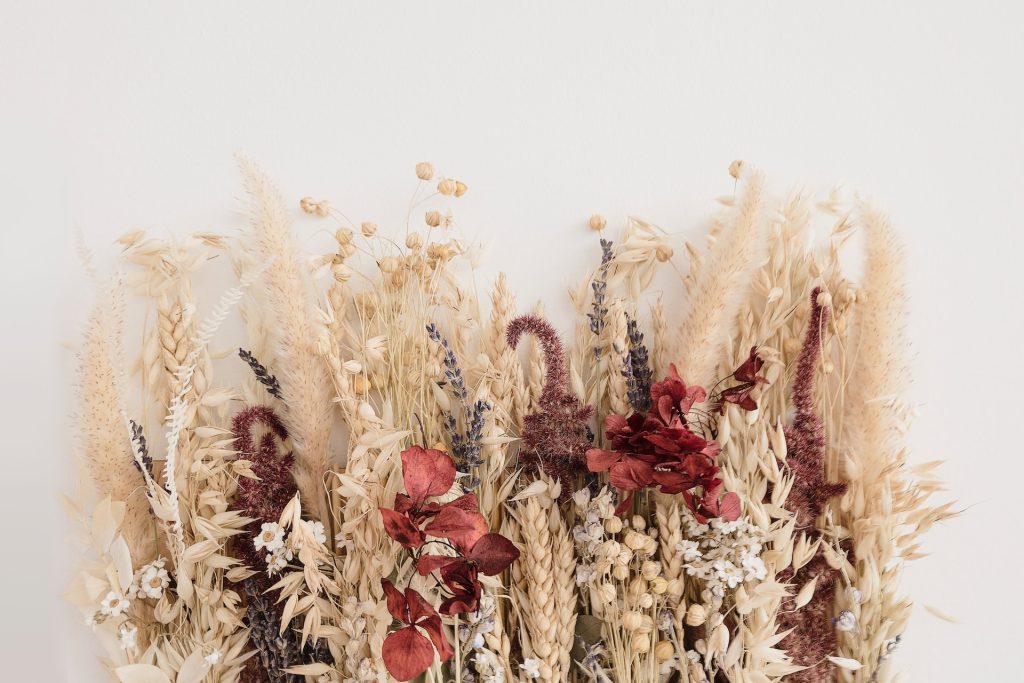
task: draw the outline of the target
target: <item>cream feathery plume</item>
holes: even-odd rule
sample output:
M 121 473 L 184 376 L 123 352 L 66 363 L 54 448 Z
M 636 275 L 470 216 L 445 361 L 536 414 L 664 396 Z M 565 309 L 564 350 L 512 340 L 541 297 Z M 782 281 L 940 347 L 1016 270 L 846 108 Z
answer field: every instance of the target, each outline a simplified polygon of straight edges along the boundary
M 690 311 L 680 331 L 678 363 L 680 374 L 690 383 L 705 385 L 713 380 L 724 341 L 731 337 L 734 327 L 736 310 L 747 285 L 747 273 L 758 245 L 762 222 L 763 192 L 763 179 L 761 173 L 743 164 L 740 177 L 742 192 L 735 206 L 729 208 L 721 234 L 717 235 L 709 260 L 700 269 L 692 290 Z
M 329 442 L 331 427 L 331 386 L 327 364 L 317 349 L 326 333 L 316 319 L 312 305 L 314 290 L 310 275 L 301 264 L 301 259 L 282 198 L 265 173 L 247 158 L 239 156 L 238 162 L 251 203 L 251 247 L 255 252 L 255 261 L 261 263 L 274 259 L 261 280 L 276 334 L 276 356 L 273 370 L 281 383 L 284 405 L 283 418 L 293 441 L 295 453 L 294 475 L 306 509 L 326 520 L 327 516 L 323 477 L 329 466 Z
M 115 338 L 119 326 L 114 318 L 121 310 L 117 304 L 119 281 L 102 290 L 87 321 L 78 355 L 78 404 L 76 426 L 79 437 L 78 456 L 101 497 L 109 494 L 112 500 L 125 502 L 128 507 L 122 532 L 133 558 L 146 558 L 150 553 L 150 535 L 146 528 L 152 523 L 143 478 L 135 467 L 130 440 L 125 429 L 122 397 L 119 390 L 122 384 L 121 372 L 114 364 L 119 343 Z

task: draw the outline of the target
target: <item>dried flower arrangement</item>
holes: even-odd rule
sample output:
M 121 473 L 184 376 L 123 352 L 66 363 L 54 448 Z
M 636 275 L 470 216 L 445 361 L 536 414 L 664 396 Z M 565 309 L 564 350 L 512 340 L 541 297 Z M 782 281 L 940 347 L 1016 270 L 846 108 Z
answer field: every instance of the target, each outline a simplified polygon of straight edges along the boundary
M 422 162 L 403 239 L 366 222 L 355 226 L 325 201 L 301 200 L 301 211 L 336 225 L 330 252 L 309 257 L 297 249 L 287 206 L 264 174 L 244 158 L 240 163 L 251 206 L 251 226 L 235 237 L 200 232 L 172 242 L 137 232 L 121 237 L 123 267 L 100 288 L 79 349 L 78 463 L 91 490 L 67 501 L 87 558 L 68 593 L 102 643 L 112 676 L 124 683 L 454 681 L 880 682 L 897 680 L 893 659 L 913 606 L 898 588 L 902 562 L 920 557 L 918 538 L 954 510 L 928 501 L 941 488 L 932 463 L 910 467 L 903 446 L 909 411 L 899 398 L 906 382 L 900 247 L 884 216 L 861 204 L 799 194 L 772 205 L 758 171 L 734 163 L 735 192 L 723 199 L 705 249 L 686 244 L 691 267 L 676 291 L 653 298 L 651 282 L 676 251 L 666 232 L 633 218 L 616 242 L 604 237 L 608 222 L 595 214 L 589 227 L 601 234 L 595 268 L 569 293 L 578 317 L 568 345 L 538 309 L 522 316 L 503 275 L 482 303 L 472 280 L 473 252 L 455 237 L 451 206 L 468 188 Z M 238 282 L 204 316 L 192 283 L 217 253 L 227 256 Z M 217 353 L 209 343 L 236 306 L 247 336 L 238 352 Z M 126 366 L 123 338 L 129 300 L 146 311 L 138 359 Z M 865 244 L 864 269 L 858 285 L 843 277 L 839 255 L 857 231 Z M 226 383 L 214 372 L 232 364 L 244 380 Z M 812 221 L 833 224 L 825 240 L 815 241 Z M 412 214 L 423 210 L 423 230 L 410 229 Z

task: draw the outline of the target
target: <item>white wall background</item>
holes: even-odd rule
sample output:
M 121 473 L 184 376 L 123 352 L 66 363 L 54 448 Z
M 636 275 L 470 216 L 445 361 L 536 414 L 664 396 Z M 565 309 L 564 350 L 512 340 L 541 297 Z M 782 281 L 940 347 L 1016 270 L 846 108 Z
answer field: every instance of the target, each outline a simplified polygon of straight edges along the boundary
M 735 157 L 759 164 L 780 191 L 798 183 L 821 190 L 842 179 L 887 206 L 908 244 L 917 397 L 924 405 L 913 439 L 916 459 L 949 458 L 945 473 L 969 514 L 930 534 L 928 558 L 908 573 L 914 596 L 958 616 L 959 626 L 941 622 L 920 610 L 905 639 L 902 663 L 916 681 L 1019 680 L 1021 530 L 1017 500 L 1024 471 L 1019 444 L 1022 320 L 1020 299 L 1021 189 L 1024 183 L 1023 5 L 1009 2 L 521 3 L 501 9 L 479 3 L 280 3 L 1 2 L 0 22 L 0 150 L 3 364 L 0 398 L 3 433 L 0 679 L 99 682 L 87 630 L 57 597 L 69 563 L 56 491 L 67 486 L 71 362 L 61 343 L 74 337 L 88 298 L 70 238 L 76 226 L 101 253 L 111 254 L 113 237 L 139 226 L 167 232 L 236 227 L 239 188 L 231 153 L 242 149 L 263 163 L 293 201 L 304 194 L 329 198 L 357 220 L 396 221 L 403 213 L 415 162 L 426 159 L 471 185 L 458 214 L 465 230 L 492 243 L 492 266 L 507 269 L 524 303 L 542 296 L 558 301 L 595 250 L 582 222 L 596 210 L 615 223 L 636 212 L 678 233 L 696 237 L 715 197 L 731 189 L 725 169 Z

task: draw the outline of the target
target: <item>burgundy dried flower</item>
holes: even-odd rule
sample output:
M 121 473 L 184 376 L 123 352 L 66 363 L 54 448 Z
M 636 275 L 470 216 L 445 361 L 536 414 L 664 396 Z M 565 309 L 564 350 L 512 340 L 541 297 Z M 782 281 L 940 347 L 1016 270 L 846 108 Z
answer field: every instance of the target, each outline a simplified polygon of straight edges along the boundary
M 572 490 L 573 478 L 585 470 L 585 455 L 593 439 L 587 424 L 592 412 L 592 407 L 582 405 L 570 390 L 563 346 L 553 327 L 546 321 L 536 315 L 524 315 L 513 320 L 507 327 L 507 344 L 514 349 L 524 333 L 536 336 L 544 353 L 546 368 L 545 380 L 539 402 L 539 412 L 524 417 L 522 432 L 523 447 L 520 452 L 520 461 L 524 468 L 535 470 L 539 466 L 546 474 L 561 481 L 563 497 Z
M 830 498 L 844 494 L 847 484 L 840 482 L 830 482 L 825 479 L 824 462 L 826 443 L 824 426 L 814 409 L 813 389 L 822 340 L 821 333 L 828 321 L 829 309 L 821 303 L 821 288 L 815 288 L 811 295 L 811 316 L 797 365 L 792 394 L 795 413 L 793 423 L 785 429 L 788 456 L 787 462 L 795 478 L 786 505 L 794 512 L 798 526 L 805 527 L 812 538 L 820 535 L 813 524 Z M 795 683 L 823 683 L 832 679 L 831 665 L 825 663 L 825 657 L 835 654 L 837 647 L 836 633 L 830 621 L 838 572 L 829 565 L 820 552 L 795 574 L 789 571 L 780 575 L 779 579 L 801 586 L 818 577 L 811 600 L 798 611 L 792 598 L 784 602 L 780 618 L 780 628 L 793 630 L 781 643 L 797 664 L 810 667 L 788 676 Z
M 612 414 L 605 419 L 605 433 L 610 448 L 592 448 L 586 453 L 588 469 L 593 472 L 608 471 L 610 483 L 629 494 L 616 509 L 620 513 L 629 508 L 634 492 L 657 485 L 664 494 L 684 494 L 684 501 L 702 524 L 712 517 L 721 517 L 731 521 L 737 519 L 740 513 L 740 502 L 736 493 L 722 493 L 722 481 L 716 477 L 718 469 L 714 461 L 721 449 L 716 442 L 707 440 L 692 430 L 688 423 L 687 414 L 693 406 L 706 398 L 706 393 L 702 387 L 687 387 L 673 364 L 668 376 L 651 387 L 651 410 L 646 413 L 635 412 L 628 417 Z M 699 488 L 701 492 L 698 496 L 693 491 Z

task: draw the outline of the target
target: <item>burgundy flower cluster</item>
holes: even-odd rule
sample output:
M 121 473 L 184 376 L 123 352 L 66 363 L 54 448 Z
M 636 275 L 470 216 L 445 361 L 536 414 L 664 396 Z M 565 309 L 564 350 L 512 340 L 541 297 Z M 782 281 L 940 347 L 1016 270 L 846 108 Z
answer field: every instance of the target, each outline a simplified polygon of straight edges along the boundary
M 712 440 L 705 439 L 692 428 L 687 416 L 695 405 L 708 401 L 707 392 L 700 386 L 687 386 L 679 375 L 675 366 L 671 365 L 668 377 L 652 385 L 650 393 L 651 407 L 647 412 L 635 412 L 628 416 L 612 414 L 606 418 L 604 427 L 609 449 L 593 448 L 586 453 L 588 469 L 592 472 L 608 471 L 611 484 L 629 494 L 617 508 L 620 514 L 628 509 L 636 492 L 654 485 L 666 494 L 682 494 L 687 505 L 699 522 L 704 523 L 711 518 L 720 517 L 730 521 L 737 519 L 740 513 L 740 499 L 735 493 L 723 493 L 723 481 L 716 476 L 719 468 L 714 464 L 721 448 Z M 754 387 L 765 380 L 757 375 L 763 363 L 752 348 L 750 358 L 732 375 L 739 383 L 720 392 L 709 402 L 722 410 L 728 402 L 747 410 L 757 409 L 756 403 L 750 394 Z
M 519 557 L 519 552 L 509 539 L 497 533 L 490 533 L 486 519 L 480 512 L 476 495 L 470 492 L 444 504 L 431 500 L 449 492 L 455 482 L 456 470 L 452 458 L 442 451 L 413 446 L 402 452 L 402 468 L 406 494 L 397 494 L 394 509 L 381 508 L 385 531 L 413 554 L 416 569 L 422 575 L 438 572 L 441 583 L 449 594 L 437 610 L 419 593 L 409 586 L 401 593 L 387 578 L 382 581 L 390 614 L 403 626 L 388 635 L 382 647 L 382 658 L 392 676 L 399 681 L 411 680 L 427 669 L 434 660 L 434 650 L 444 662 L 454 654 L 442 630 L 439 613 L 448 616 L 476 611 L 481 593 L 479 574 L 498 575 Z M 446 550 L 443 554 L 428 552 L 428 548 L 436 546 Z

